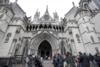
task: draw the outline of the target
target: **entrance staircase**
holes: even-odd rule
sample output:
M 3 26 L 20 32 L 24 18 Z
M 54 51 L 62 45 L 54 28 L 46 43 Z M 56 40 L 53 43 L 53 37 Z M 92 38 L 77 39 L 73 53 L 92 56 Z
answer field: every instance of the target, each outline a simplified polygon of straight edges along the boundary
M 43 60 L 43 67 L 54 67 L 51 60 L 50 61 L 48 60 Z M 28 66 L 20 64 L 17 64 L 12 67 L 28 67 Z M 34 67 L 34 66 L 33 65 L 33 67 Z
M 54 67 L 51 60 L 50 61 L 46 60 L 43 61 L 43 66 L 46 67 Z

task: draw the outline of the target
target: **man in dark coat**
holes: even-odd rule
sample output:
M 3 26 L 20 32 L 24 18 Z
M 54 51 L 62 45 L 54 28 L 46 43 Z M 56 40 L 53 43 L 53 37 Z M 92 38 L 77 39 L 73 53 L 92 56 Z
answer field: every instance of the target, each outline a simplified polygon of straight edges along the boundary
M 99 67 L 100 67 L 100 56 L 96 53 L 94 57 L 95 60 Z
M 63 67 L 63 58 L 60 54 L 58 57 L 58 67 Z
M 88 56 L 87 56 L 85 52 L 83 56 L 82 53 L 79 53 L 80 57 L 79 58 L 80 67 L 90 67 L 90 64 Z
M 58 67 L 58 60 L 57 55 L 54 55 L 53 59 L 53 63 L 54 67 Z

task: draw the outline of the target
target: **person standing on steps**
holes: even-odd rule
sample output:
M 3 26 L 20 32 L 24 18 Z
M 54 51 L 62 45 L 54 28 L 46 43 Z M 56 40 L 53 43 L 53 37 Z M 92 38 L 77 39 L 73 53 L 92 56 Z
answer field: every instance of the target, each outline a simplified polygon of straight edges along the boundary
M 58 67 L 58 57 L 56 53 L 53 58 L 53 63 L 54 67 Z
M 100 57 L 98 53 L 96 53 L 94 57 L 95 60 L 98 66 L 99 67 L 100 67 Z

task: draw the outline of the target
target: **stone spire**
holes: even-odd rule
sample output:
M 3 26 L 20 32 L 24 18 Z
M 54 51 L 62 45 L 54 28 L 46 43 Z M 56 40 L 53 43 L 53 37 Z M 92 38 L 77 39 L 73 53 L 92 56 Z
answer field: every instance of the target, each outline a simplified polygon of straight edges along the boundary
M 46 13 L 48 13 L 48 4 L 46 7 Z
M 46 7 L 46 10 L 44 14 L 40 19 L 43 21 L 47 21 L 45 22 L 49 21 L 52 21 L 53 20 L 49 13 L 48 8 L 48 4 Z
M 75 6 L 75 4 L 76 3 L 72 2 L 73 6 Z
M 34 16 L 34 20 L 38 20 L 40 16 L 40 12 L 38 10 L 38 8 Z

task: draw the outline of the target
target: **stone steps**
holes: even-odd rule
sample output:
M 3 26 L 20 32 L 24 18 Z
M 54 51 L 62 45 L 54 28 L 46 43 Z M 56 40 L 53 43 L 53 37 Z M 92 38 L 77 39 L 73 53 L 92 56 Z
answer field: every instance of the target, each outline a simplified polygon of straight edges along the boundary
M 52 61 L 43 61 L 43 66 L 46 67 L 54 67 L 52 63 Z

